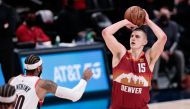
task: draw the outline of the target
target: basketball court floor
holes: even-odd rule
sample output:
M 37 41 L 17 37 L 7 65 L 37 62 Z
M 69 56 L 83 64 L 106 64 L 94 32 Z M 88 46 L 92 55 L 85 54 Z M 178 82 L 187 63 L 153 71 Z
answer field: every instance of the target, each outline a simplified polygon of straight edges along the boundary
M 42 106 L 42 109 L 89 109 L 89 107 L 91 107 L 90 109 L 109 109 L 109 100 L 105 98 L 103 99 L 98 99 L 85 101 L 81 101 L 72 103 L 55 104 Z M 181 99 L 183 100 L 168 101 L 164 102 L 152 103 L 149 104 L 149 109 L 190 109 L 190 99 Z
M 149 109 L 190 109 L 190 99 L 186 99 L 182 100 L 178 100 L 174 101 L 162 102 L 149 104 Z

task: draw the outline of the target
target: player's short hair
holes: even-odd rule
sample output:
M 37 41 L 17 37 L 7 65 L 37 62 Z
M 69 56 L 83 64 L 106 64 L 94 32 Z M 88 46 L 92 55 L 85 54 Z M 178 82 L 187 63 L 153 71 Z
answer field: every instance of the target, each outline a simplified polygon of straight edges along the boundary
M 136 28 L 133 30 L 132 31 L 132 32 L 136 31 L 140 31 L 144 33 L 147 38 L 146 26 L 145 28 L 145 26 L 141 26 L 141 27 Z
M 1 97 L 0 104 L 0 109 L 6 109 L 15 102 L 16 96 L 15 91 L 16 93 L 15 87 L 8 84 L 6 84 L 0 87 L 0 99 Z
M 39 62 L 40 61 L 40 57 L 36 55 L 32 55 L 34 54 L 27 56 L 24 63 L 28 65 L 31 65 Z M 27 72 L 28 71 L 34 71 L 35 69 L 30 70 L 25 68 Z

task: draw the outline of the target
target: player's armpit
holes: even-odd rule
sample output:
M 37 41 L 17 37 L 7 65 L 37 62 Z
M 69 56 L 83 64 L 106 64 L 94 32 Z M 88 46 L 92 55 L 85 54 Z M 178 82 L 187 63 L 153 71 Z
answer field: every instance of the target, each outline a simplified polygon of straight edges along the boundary
M 57 87 L 56 83 L 52 82 L 54 81 L 48 80 L 41 80 L 40 87 L 44 89 L 49 93 L 51 93 L 55 94 Z

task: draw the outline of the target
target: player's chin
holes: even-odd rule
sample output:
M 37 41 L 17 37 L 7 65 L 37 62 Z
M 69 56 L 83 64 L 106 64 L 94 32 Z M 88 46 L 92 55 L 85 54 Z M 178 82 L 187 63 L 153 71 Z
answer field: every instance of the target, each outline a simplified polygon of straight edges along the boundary
M 130 48 L 133 49 L 137 48 L 136 47 L 134 44 L 130 44 Z
M 135 50 L 140 48 L 136 45 L 130 45 L 131 49 L 134 49 Z
M 136 50 L 136 48 L 135 47 L 131 47 L 131 50 Z

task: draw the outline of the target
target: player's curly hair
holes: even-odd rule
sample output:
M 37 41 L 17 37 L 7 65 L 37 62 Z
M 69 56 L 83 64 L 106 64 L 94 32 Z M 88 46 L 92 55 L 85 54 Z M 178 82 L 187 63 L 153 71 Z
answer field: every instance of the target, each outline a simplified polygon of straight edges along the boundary
M 10 97 L 14 95 L 16 91 L 14 86 L 8 85 L 10 84 L 6 84 L 0 87 L 0 96 L 3 97 Z M 8 109 L 9 106 L 13 104 L 11 103 L 6 103 L 0 102 L 0 109 Z M 15 97 L 15 99 L 16 99 L 16 98 Z
M 34 54 L 27 56 L 25 60 L 25 64 L 34 64 L 40 61 L 40 57 L 36 55 L 32 55 Z M 26 70 L 26 72 L 32 72 L 36 69 L 32 70 Z
M 36 55 L 29 55 L 25 60 L 25 64 L 34 64 L 40 61 L 40 57 Z

